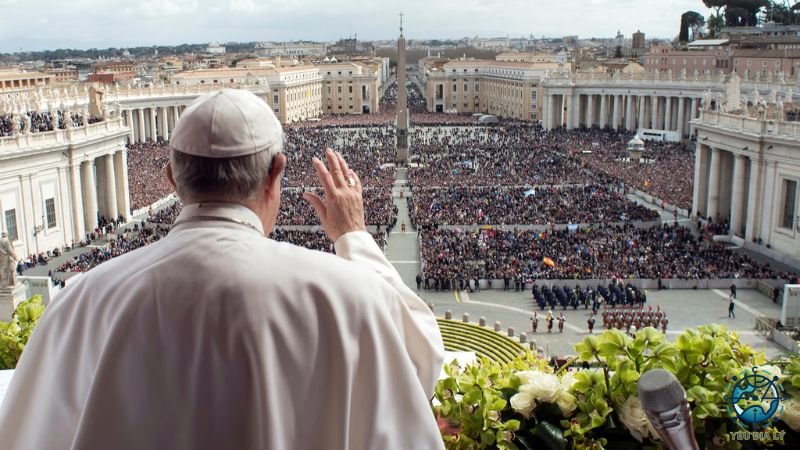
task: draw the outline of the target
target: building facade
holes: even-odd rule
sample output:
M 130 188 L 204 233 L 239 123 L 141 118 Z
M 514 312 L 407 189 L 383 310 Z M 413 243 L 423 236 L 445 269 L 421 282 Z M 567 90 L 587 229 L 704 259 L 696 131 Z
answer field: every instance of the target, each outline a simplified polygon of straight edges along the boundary
M 550 70 L 556 70 L 561 66 L 554 62 L 522 62 L 479 60 L 458 60 L 445 62 L 441 60 L 427 59 L 422 61 L 423 67 L 421 77 L 429 112 L 480 113 L 495 115 L 499 117 L 528 121 L 537 120 L 541 117 L 541 81 Z
M 130 200 L 127 176 L 127 151 L 124 144 L 129 132 L 119 117 L 110 117 L 105 121 L 75 128 L 0 138 L 0 210 L 0 229 L 6 231 L 18 255 L 25 256 L 74 244 L 96 229 L 99 217 L 114 218 L 119 216 L 130 217 Z
M 727 218 L 730 222 L 730 234 L 743 245 L 776 250 L 792 258 L 800 259 L 800 208 L 798 191 L 800 173 L 800 123 L 783 121 L 781 117 L 752 118 L 729 114 L 719 111 L 705 111 L 694 124 L 698 133 L 694 178 L 693 213 L 719 221 Z
M 267 68 L 256 68 L 214 69 L 189 71 L 176 74 L 172 77 L 172 83 L 177 86 L 210 85 L 220 87 L 248 86 L 254 90 L 262 89 L 266 100 L 274 110 L 281 123 L 289 123 L 317 117 L 323 114 L 365 114 L 379 112 L 379 104 L 384 65 L 382 61 L 368 64 L 348 62 L 313 65 L 304 65 L 300 64 Z M 250 64 L 261 63 L 252 60 Z
M 50 74 L 38 72 L 12 71 L 0 71 L 0 91 L 10 91 L 23 90 L 50 85 L 54 77 Z

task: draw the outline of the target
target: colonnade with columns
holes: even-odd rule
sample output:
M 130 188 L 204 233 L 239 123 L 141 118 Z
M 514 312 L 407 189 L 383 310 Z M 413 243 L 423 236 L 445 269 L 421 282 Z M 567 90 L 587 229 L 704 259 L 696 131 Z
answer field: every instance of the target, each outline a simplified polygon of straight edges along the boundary
M 98 217 L 104 217 L 109 220 L 115 219 L 121 215 L 126 219 L 130 219 L 130 196 L 128 178 L 127 149 L 121 149 L 92 158 L 87 157 L 78 164 L 73 165 L 73 177 L 75 189 L 73 191 L 73 221 L 76 236 L 82 236 L 95 230 L 98 225 Z
M 695 154 L 695 167 L 693 195 L 693 212 L 718 222 L 725 219 L 729 220 L 731 234 L 751 240 L 758 232 L 753 225 L 757 224 L 755 207 L 761 195 L 757 181 L 757 176 L 761 171 L 763 163 L 757 158 L 710 146 L 703 143 L 698 143 Z
M 124 124 L 130 128 L 129 142 L 143 142 L 149 139 L 155 141 L 159 139 L 165 140 L 169 140 L 170 133 L 175 127 L 186 105 L 172 105 L 170 106 L 156 106 L 139 108 L 125 109 L 123 112 Z
M 554 93 L 545 95 L 544 104 L 544 124 L 547 130 L 561 126 L 570 129 L 581 127 L 592 127 L 634 130 L 649 129 L 676 132 L 683 138 L 688 137 L 690 130 L 690 121 L 699 117 L 700 97 L 666 94 L 606 93 L 561 93 Z

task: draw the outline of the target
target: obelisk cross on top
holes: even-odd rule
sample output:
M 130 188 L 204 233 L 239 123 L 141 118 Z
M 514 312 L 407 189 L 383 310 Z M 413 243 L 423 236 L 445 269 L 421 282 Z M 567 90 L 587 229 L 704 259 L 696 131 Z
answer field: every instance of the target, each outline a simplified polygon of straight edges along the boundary
M 398 89 L 396 128 L 396 141 L 397 157 L 398 163 L 404 164 L 408 162 L 409 156 L 408 129 L 408 124 L 409 120 L 408 115 L 406 77 L 406 50 L 405 39 L 403 35 L 403 14 L 401 11 L 400 16 L 400 35 L 398 41 L 397 83 Z

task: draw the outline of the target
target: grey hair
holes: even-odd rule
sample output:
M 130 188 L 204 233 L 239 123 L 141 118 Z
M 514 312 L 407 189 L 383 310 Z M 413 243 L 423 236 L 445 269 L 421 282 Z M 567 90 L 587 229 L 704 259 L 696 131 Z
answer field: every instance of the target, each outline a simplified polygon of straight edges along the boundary
M 254 199 L 263 183 L 269 175 L 273 157 L 278 153 L 270 149 L 249 155 L 231 158 L 210 158 L 191 155 L 172 149 L 170 156 L 173 178 L 175 182 L 177 193 L 180 198 L 209 196 L 237 201 L 250 201 Z

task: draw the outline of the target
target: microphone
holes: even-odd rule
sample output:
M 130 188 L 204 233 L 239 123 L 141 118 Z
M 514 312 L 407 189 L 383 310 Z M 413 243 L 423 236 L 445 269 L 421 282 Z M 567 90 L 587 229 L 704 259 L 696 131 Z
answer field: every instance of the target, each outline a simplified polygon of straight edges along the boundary
M 695 437 L 692 424 L 691 414 L 685 391 L 673 374 L 663 369 L 654 369 L 643 374 L 638 381 L 638 394 L 641 405 L 650 422 L 666 445 L 669 450 L 699 450 Z

